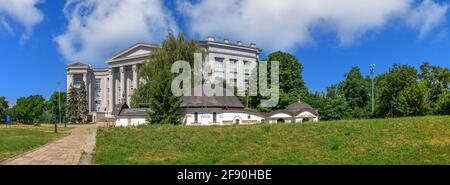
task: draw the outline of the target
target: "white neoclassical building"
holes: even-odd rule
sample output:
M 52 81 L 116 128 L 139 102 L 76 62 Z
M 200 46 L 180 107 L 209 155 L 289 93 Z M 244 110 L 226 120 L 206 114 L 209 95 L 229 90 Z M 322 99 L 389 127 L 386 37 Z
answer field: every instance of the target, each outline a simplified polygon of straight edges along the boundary
M 153 44 L 138 43 L 130 47 L 115 55 L 106 61 L 107 68 L 96 68 L 90 65 L 79 62 L 67 65 L 67 90 L 71 84 L 78 87 L 82 81 L 86 82 L 86 86 L 88 95 L 88 108 L 93 120 L 104 117 L 112 117 L 115 106 L 123 104 L 130 104 L 131 98 L 134 91 L 142 82 L 138 77 L 138 72 L 143 63 L 148 61 L 149 55 L 153 51 L 161 47 Z M 227 39 L 218 41 L 211 37 L 201 41 L 197 41 L 198 45 L 205 49 L 207 61 L 212 69 L 212 79 L 223 78 L 228 80 L 228 83 L 233 83 L 240 87 L 248 85 L 251 72 L 256 65 L 261 50 L 253 43 L 245 45 L 240 41 L 235 42 L 231 42 Z

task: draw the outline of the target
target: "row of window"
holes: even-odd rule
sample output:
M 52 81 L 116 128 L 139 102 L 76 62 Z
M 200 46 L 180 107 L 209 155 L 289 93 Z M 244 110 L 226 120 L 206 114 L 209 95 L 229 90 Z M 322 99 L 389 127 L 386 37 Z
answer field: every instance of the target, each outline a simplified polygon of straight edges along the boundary
M 215 68 L 218 69 L 223 69 L 224 67 L 224 58 L 222 58 L 216 57 L 215 60 Z M 229 62 L 230 60 L 230 66 L 232 70 L 233 73 L 233 68 L 237 73 L 236 69 L 238 68 L 236 68 L 238 60 L 234 59 L 230 59 Z M 249 68 L 250 66 L 250 62 L 248 61 L 243 61 L 245 68 Z
M 217 113 L 215 112 L 213 112 L 213 123 L 217 123 Z M 194 123 L 198 123 L 198 112 L 195 112 L 194 115 Z M 248 115 L 248 119 L 251 119 L 251 115 Z

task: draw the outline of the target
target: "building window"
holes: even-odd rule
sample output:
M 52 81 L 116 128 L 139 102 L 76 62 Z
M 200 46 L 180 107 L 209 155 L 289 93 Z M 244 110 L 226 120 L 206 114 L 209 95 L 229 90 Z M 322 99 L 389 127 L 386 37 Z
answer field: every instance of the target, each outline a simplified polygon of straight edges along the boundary
M 217 118 L 216 120 L 217 114 L 216 112 L 213 112 L 213 123 L 217 123 Z
M 99 78 L 95 79 L 95 96 L 96 98 L 100 98 L 101 96 L 101 79 L 97 79 Z
M 224 59 L 222 58 L 215 58 L 215 67 L 216 71 L 223 71 L 223 63 Z
M 196 111 L 194 114 L 194 123 L 198 123 L 198 114 Z
M 237 61 L 239 60 L 234 59 L 230 59 L 230 66 L 232 67 L 236 67 L 237 65 Z
M 248 61 L 243 61 L 244 63 L 244 67 L 248 69 L 249 67 L 250 69 L 250 62 Z
M 249 113 L 248 118 L 249 119 L 251 119 L 251 115 Z
M 80 85 L 83 80 L 83 74 L 74 74 L 73 77 L 73 85 L 77 86 Z

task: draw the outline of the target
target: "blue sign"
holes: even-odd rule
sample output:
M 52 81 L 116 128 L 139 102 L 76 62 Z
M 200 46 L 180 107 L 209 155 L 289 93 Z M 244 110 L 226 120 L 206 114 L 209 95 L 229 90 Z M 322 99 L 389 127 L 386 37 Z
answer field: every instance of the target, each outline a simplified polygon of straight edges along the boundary
M 10 114 L 6 114 L 6 123 L 10 123 L 11 121 L 11 119 Z

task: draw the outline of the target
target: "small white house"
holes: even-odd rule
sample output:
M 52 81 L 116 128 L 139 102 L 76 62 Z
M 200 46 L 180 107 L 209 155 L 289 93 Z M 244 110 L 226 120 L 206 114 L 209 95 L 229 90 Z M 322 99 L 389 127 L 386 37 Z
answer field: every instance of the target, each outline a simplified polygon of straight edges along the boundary
M 317 122 L 319 121 L 318 116 L 318 110 L 314 109 L 308 104 L 302 102 L 298 102 L 290 105 L 285 109 L 273 111 L 267 115 L 267 119 L 269 120 L 269 123 L 298 123 L 310 121 Z
M 116 119 L 115 126 L 118 127 L 135 126 L 142 125 L 147 123 L 146 119 L 147 115 L 148 109 L 142 108 L 129 108 L 127 104 L 122 104 L 122 105 L 115 107 L 117 108 L 115 111 Z
M 256 111 L 256 110 L 245 108 L 239 100 L 234 96 L 196 96 L 184 96 L 182 102 L 181 107 L 185 116 L 184 121 L 183 119 L 185 125 L 221 125 L 244 124 L 257 124 L 263 122 L 265 118 L 265 115 Z M 230 93 L 227 89 L 223 89 L 224 95 Z M 193 88 L 201 88 L 201 86 Z

